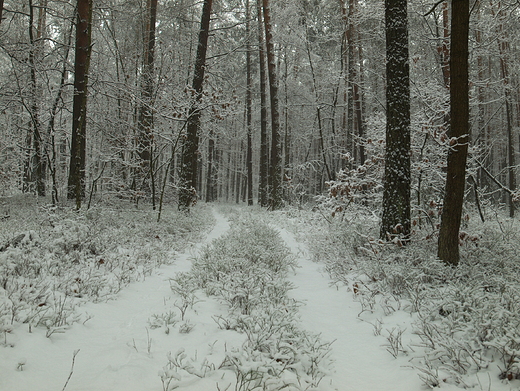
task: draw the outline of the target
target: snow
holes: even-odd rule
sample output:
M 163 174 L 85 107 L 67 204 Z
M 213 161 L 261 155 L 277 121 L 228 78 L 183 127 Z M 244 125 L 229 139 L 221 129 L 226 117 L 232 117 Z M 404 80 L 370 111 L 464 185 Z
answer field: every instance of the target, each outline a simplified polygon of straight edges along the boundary
M 47 338 L 42 328 L 33 328 L 29 333 L 25 324 L 0 337 L 6 340 L 7 346 L 0 345 L 0 391 L 56 390 L 79 391 L 162 391 L 167 385 L 162 383 L 161 378 L 174 382 L 182 391 L 202 391 L 235 389 L 236 376 L 230 371 L 216 371 L 232 347 L 240 347 L 246 337 L 234 331 L 220 329 L 212 317 L 226 314 L 222 304 L 212 297 L 198 295 L 199 300 L 187 313 L 184 323 L 194 327 L 189 333 L 180 333 L 178 328 L 151 327 L 150 320 L 153 316 L 171 312 L 179 313 L 175 305 L 178 298 L 170 287 L 170 279 L 180 272 L 189 272 L 192 261 L 206 245 L 229 229 L 231 223 L 221 214 L 215 211 L 216 224 L 204 240 L 193 244 L 182 254 L 170 253 L 175 259 L 173 264 L 161 267 L 143 281 L 132 283 L 118 294 L 117 299 L 102 303 L 88 303 L 81 307 L 82 312 L 89 314 L 90 319 L 83 324 L 78 323 L 61 333 L 56 332 Z M 285 243 L 297 260 L 297 268 L 289 273 L 289 281 L 295 288 L 288 292 L 290 296 L 303 304 L 299 309 L 301 327 L 312 333 L 319 333 L 323 342 L 333 342 L 331 356 L 335 366 L 321 382 L 316 390 L 327 391 L 417 391 L 425 388 L 406 353 L 394 357 L 387 351 L 390 332 L 402 329 L 403 351 L 410 351 L 414 337 L 411 332 L 412 316 L 407 312 L 398 310 L 385 317 L 379 312 L 360 314 L 361 307 L 353 291 L 344 286 L 332 285 L 321 264 L 313 262 L 306 244 L 300 242 L 286 228 L 276 227 Z M 190 376 L 165 367 L 168 361 L 167 357 L 179 361 Z M 442 385 L 443 390 L 459 390 L 454 385 Z M 488 390 L 486 378 L 478 389 Z M 509 386 L 503 385 L 499 390 L 514 390 Z M 378 321 L 382 323 L 380 333 L 376 332 Z
M 297 288 L 292 292 L 293 297 L 306 303 L 300 310 L 302 321 L 306 329 L 312 331 L 320 333 L 324 340 L 334 341 L 332 355 L 335 362 L 335 371 L 329 381 L 334 389 L 347 391 L 380 390 L 421 390 L 421 381 L 412 369 L 400 367 L 401 361 L 393 360 L 391 356 L 385 352 L 382 338 L 374 338 L 371 325 L 357 318 L 361 308 L 358 303 L 353 301 L 352 294 L 343 287 L 338 289 L 330 285 L 330 279 L 319 269 L 323 267 L 309 259 L 307 247 L 303 244 L 298 243 L 292 234 L 284 229 L 280 229 L 281 236 L 294 254 L 298 254 L 298 262 L 300 267 L 291 279 Z

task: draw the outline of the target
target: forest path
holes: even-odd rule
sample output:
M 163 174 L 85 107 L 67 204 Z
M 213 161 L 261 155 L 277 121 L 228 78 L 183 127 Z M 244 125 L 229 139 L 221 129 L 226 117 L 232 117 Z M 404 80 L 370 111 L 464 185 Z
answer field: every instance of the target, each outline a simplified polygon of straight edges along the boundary
M 297 241 L 294 235 L 285 229 L 278 228 L 281 236 L 293 254 L 297 257 L 298 267 L 295 274 L 290 273 L 288 280 L 293 283 L 296 288 L 288 293 L 295 299 L 305 303 L 299 310 L 303 327 L 310 332 L 320 333 L 323 341 L 335 341 L 332 345 L 332 358 L 334 362 L 335 372 L 323 379 L 321 386 L 330 386 L 339 391 L 417 391 L 423 389 L 422 383 L 414 370 L 402 367 L 409 362 L 405 360 L 394 360 L 382 345 L 387 341 L 383 336 L 375 337 L 371 325 L 358 319 L 361 305 L 353 300 L 352 294 L 343 287 L 337 288 L 330 285 L 330 279 L 323 270 L 323 265 L 313 262 L 305 245 Z
M 61 391 L 70 373 L 73 352 L 78 350 L 73 373 L 65 391 L 158 391 L 163 388 L 158 373 L 165 365 L 167 354 L 185 348 L 189 357 L 198 356 L 199 360 L 206 357 L 216 363 L 222 362 L 224 346 L 240 346 L 243 342 L 243 335 L 217 328 L 211 315 L 223 313 L 217 299 L 204 297 L 190 311 L 188 316 L 196 327 L 189 334 L 179 333 L 178 328 L 166 334 L 163 328 L 151 329 L 149 321 L 154 314 L 164 314 L 168 311 L 178 312 L 174 305 L 177 298 L 172 292 L 169 279 L 178 273 L 190 271 L 193 260 L 204 246 L 227 231 L 230 226 L 226 218 L 214 210 L 216 222 L 213 228 L 203 240 L 191 244 L 183 254 L 171 254 L 175 259 L 174 264 L 161 267 L 143 281 L 132 283 L 118 294 L 117 299 L 104 303 L 86 303 L 80 310 L 93 316 L 86 324 L 75 324 L 63 334 L 54 334 L 49 338 L 45 338 L 45 330 L 38 328 L 31 333 L 19 329 L 7 337 L 14 347 L 0 349 L 0 391 Z M 308 249 L 287 230 L 277 228 L 288 247 L 296 256 L 298 267 L 294 273 L 289 273 L 288 280 L 296 287 L 288 293 L 303 304 L 299 309 L 302 330 L 320 334 L 324 342 L 336 341 L 331 345 L 335 370 L 324 378 L 317 390 L 360 391 L 416 391 L 424 389 L 415 371 L 404 366 L 409 365 L 405 356 L 395 360 L 382 346 L 387 340 L 382 336 L 374 337 L 372 325 L 357 319 L 360 307 L 346 289 L 331 287 L 329 277 L 322 272 L 323 265 L 311 261 Z M 208 378 L 183 381 L 180 389 L 188 391 L 215 391 L 215 384 L 234 384 L 232 374 L 225 379 L 209 375 Z M 16 370 L 18 362 L 26 362 L 21 370 Z
M 157 372 L 165 365 L 167 353 L 180 347 L 196 343 L 207 344 L 203 326 L 199 334 L 196 330 L 188 335 L 181 334 L 167 335 L 159 329 L 151 330 L 149 320 L 152 315 L 165 313 L 166 307 L 174 307 L 169 279 L 179 272 L 186 272 L 190 270 L 192 260 L 205 245 L 221 235 L 230 227 L 227 221 L 220 213 L 213 212 L 217 223 L 202 241 L 192 244 L 181 254 L 171 254 L 176 260 L 170 265 L 161 267 L 143 281 L 132 283 L 118 294 L 116 299 L 103 303 L 87 303 L 79 310 L 93 316 L 86 324 L 75 324 L 63 334 L 54 334 L 49 338 L 45 338 L 45 331 L 39 328 L 30 333 L 25 329 L 8 336 L 14 347 L 0 353 L 0 391 L 57 391 L 62 390 L 71 370 L 73 352 L 79 350 L 75 360 L 74 371 L 65 391 L 157 391 L 163 389 Z M 18 361 L 26 363 L 21 370 L 16 370 Z M 200 312 L 204 311 L 205 306 L 213 303 L 200 303 Z M 210 320 L 213 328 L 215 323 Z

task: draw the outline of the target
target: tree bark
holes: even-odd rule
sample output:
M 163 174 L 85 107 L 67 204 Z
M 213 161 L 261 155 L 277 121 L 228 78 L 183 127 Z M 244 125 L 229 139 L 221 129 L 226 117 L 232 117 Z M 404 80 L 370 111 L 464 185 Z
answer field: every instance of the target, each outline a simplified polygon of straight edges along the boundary
M 141 86 L 141 101 L 139 109 L 138 126 L 138 153 L 141 160 L 141 167 L 144 172 L 149 171 L 153 183 L 154 177 L 153 158 L 152 154 L 153 130 L 153 107 L 154 101 L 153 97 L 154 85 L 155 49 L 155 39 L 157 7 L 157 0 L 148 0 L 147 8 L 146 27 L 144 34 L 144 44 L 143 67 Z M 155 204 L 155 187 L 152 182 L 152 203 Z
M 267 93 L 265 61 L 265 47 L 263 23 L 263 16 L 261 0 L 257 0 L 258 35 L 259 47 L 258 51 L 259 57 L 260 98 L 260 155 L 259 178 L 259 202 L 262 207 L 267 207 L 269 202 L 268 175 L 269 168 L 267 124 Z
M 189 111 L 187 123 L 187 132 L 183 147 L 180 177 L 179 210 L 188 211 L 196 201 L 197 197 L 198 159 L 199 132 L 201 119 L 201 110 L 200 106 L 202 98 L 205 67 L 209 33 L 212 0 L 204 0 L 200 26 L 192 87 L 195 98 L 194 102 Z
M 246 0 L 246 35 L 248 38 L 246 46 L 246 116 L 247 138 L 246 168 L 247 172 L 247 202 L 249 206 L 253 206 L 253 173 L 252 150 L 252 94 L 251 57 L 250 32 L 250 1 Z
M 81 206 L 81 201 L 85 194 L 86 139 L 87 92 L 88 80 L 88 74 L 91 50 L 91 28 L 92 0 L 78 0 L 77 5 L 76 41 L 75 45 L 74 82 L 73 113 L 70 166 L 69 170 L 68 187 L 68 199 L 76 199 L 76 206 L 78 210 Z
M 263 0 L 263 10 L 265 34 L 267 60 L 271 110 L 271 153 L 269 173 L 270 192 L 269 197 L 269 207 L 273 210 L 279 209 L 282 205 L 283 199 L 281 179 L 282 172 L 281 161 L 281 144 L 278 99 L 278 81 L 276 69 L 272 31 L 272 27 L 270 15 L 270 7 L 269 0 Z
M 410 159 L 410 103 L 409 70 L 408 32 L 407 17 L 407 0 L 385 0 L 386 42 L 386 112 L 387 116 L 385 164 L 383 202 L 383 211 L 380 235 L 381 239 L 389 239 L 396 235 L 408 240 L 410 233 L 410 188 L 411 184 Z
M 459 251 L 459 233 L 462 211 L 464 193 L 467 155 L 469 138 L 468 55 L 469 15 L 469 0 L 452 0 L 451 25 L 450 72 L 450 123 L 449 138 L 450 148 L 448 152 L 446 184 L 438 243 L 438 257 L 446 263 L 455 266 L 459 263 L 460 256 Z
M 32 133 L 30 137 L 32 144 L 27 145 L 32 149 L 32 153 L 28 156 L 29 160 L 25 167 L 31 172 L 24 177 L 36 183 L 36 194 L 39 196 L 45 196 L 46 192 L 45 181 L 45 172 L 46 170 L 42 132 L 42 126 L 40 116 L 40 104 L 42 97 L 42 91 L 37 79 L 37 67 L 40 63 L 43 55 L 42 51 L 43 49 L 42 40 L 45 27 L 45 18 L 46 12 L 44 3 L 39 9 L 37 29 L 34 25 L 35 20 L 34 13 L 35 7 L 32 0 L 29 0 L 29 33 L 30 49 L 28 59 L 30 70 L 31 103 L 30 108 L 31 123 Z M 36 37 L 34 33 L 36 29 Z

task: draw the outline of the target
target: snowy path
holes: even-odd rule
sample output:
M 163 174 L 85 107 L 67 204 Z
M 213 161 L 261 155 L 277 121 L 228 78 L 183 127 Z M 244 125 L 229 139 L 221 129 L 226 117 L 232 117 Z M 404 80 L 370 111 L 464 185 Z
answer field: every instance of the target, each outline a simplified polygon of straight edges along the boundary
M 296 299 L 306 303 L 300 309 L 303 327 L 307 330 L 321 334 L 324 341 L 335 341 L 332 346 L 332 357 L 335 362 L 335 372 L 332 376 L 332 386 L 339 391 L 417 391 L 423 389 L 422 383 L 414 370 L 401 367 L 407 364 L 407 360 L 396 360 L 381 346 L 386 341 L 384 337 L 374 337 L 372 325 L 357 319 L 360 308 L 359 303 L 353 301 L 352 294 L 344 289 L 339 290 L 329 285 L 330 279 L 320 271 L 324 267 L 310 260 L 305 245 L 298 243 L 292 234 L 284 229 L 280 229 L 281 235 L 289 248 L 297 257 L 299 267 L 294 275 L 290 274 L 289 279 L 296 287 L 290 294 Z
M 176 339 L 156 330 L 149 330 L 148 320 L 153 314 L 164 313 L 166 304 L 171 304 L 172 293 L 168 279 L 178 272 L 188 271 L 191 265 L 191 259 L 204 244 L 221 235 L 230 226 L 220 214 L 215 214 L 217 221 L 215 226 L 203 242 L 191 246 L 185 253 L 177 255 L 174 263 L 166 267 L 162 267 L 144 281 L 131 284 L 121 292 L 116 300 L 100 304 L 90 303 L 80 308 L 94 317 L 84 325 L 76 324 L 63 334 L 55 334 L 46 339 L 44 330 L 35 330 L 30 334 L 25 330 L 18 330 L 8 336 L 10 343 L 14 344 L 14 348 L 6 348 L 0 351 L 0 391 L 58 391 L 62 389 L 70 373 L 73 352 L 79 349 L 75 362 L 74 372 L 67 386 L 66 391 L 159 391 L 162 387 L 158 372 L 165 364 L 167 352 L 178 349 L 175 345 Z M 194 333 L 188 337 L 183 336 L 183 343 L 189 343 L 189 338 L 197 338 L 203 342 L 204 337 Z M 22 371 L 17 370 L 18 362 L 25 362 Z
M 169 310 L 179 313 L 173 305 L 175 297 L 170 288 L 169 279 L 179 272 L 188 272 L 191 267 L 191 260 L 203 246 L 224 233 L 230 226 L 221 214 L 214 213 L 217 220 L 214 228 L 202 242 L 194 244 L 183 254 L 176 254 L 174 263 L 158 270 L 144 281 L 131 284 L 119 294 L 117 300 L 99 304 L 88 303 L 80 309 L 93 316 L 86 324 L 76 324 L 64 333 L 45 338 L 45 330 L 35 329 L 32 333 L 19 329 L 8 335 L 8 340 L 14 347 L 0 349 L 0 391 L 61 391 L 70 373 L 73 353 L 78 350 L 73 373 L 65 391 L 158 391 L 163 388 L 157 372 L 166 364 L 166 354 L 184 348 L 190 357 L 207 358 L 216 365 L 222 361 L 224 346 L 241 346 L 243 335 L 218 329 L 211 316 L 222 311 L 216 299 L 204 298 L 190 310 L 189 317 L 196 326 L 189 334 L 181 334 L 176 330 L 168 334 L 161 329 L 150 329 L 149 320 L 153 314 L 163 314 Z M 296 299 L 306 304 L 299 308 L 303 329 L 315 333 L 321 333 L 323 341 L 335 341 L 332 346 L 332 357 L 335 362 L 335 372 L 325 378 L 320 385 L 319 390 L 358 391 L 416 391 L 423 389 L 421 382 L 414 370 L 402 367 L 407 365 L 406 356 L 395 359 L 381 346 L 387 340 L 382 336 L 374 337 L 372 326 L 357 319 L 359 304 L 353 301 L 351 293 L 329 286 L 329 278 L 320 271 L 321 265 L 311 261 L 304 244 L 298 243 L 290 232 L 280 228 L 281 236 L 296 256 L 299 267 L 289 278 L 296 288 L 289 293 Z M 187 380 L 179 387 L 184 391 L 215 391 L 215 384 L 233 384 L 233 377 L 219 378 L 211 375 L 204 379 Z M 25 362 L 21 370 L 17 370 L 18 362 Z

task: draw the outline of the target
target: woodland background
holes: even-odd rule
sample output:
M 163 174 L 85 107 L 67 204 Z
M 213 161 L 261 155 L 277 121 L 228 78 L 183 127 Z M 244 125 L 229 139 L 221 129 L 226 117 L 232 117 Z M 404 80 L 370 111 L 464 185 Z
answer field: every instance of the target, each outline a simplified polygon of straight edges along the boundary
M 278 79 L 284 202 L 304 203 L 325 192 L 329 181 L 341 181 L 348 194 L 333 208 L 359 201 L 378 210 L 381 204 L 385 138 L 385 42 L 384 3 L 353 0 L 324 1 L 286 0 L 273 2 L 271 12 Z M 145 197 L 155 205 L 161 194 L 174 201 L 177 196 L 180 162 L 187 121 L 196 94 L 191 87 L 202 3 L 188 0 L 164 1 L 157 3 L 153 63 L 148 62 L 151 1 L 94 0 L 92 6 L 91 57 L 87 72 L 88 86 L 84 196 L 111 194 L 137 201 Z M 0 42 L 0 181 L 3 196 L 21 192 L 53 193 L 54 202 L 66 198 L 71 152 L 71 143 L 76 2 L 63 0 L 4 0 Z M 247 15 L 244 1 L 217 1 L 213 6 L 204 81 L 198 154 L 198 197 L 203 200 L 245 201 L 247 196 L 247 53 L 250 52 L 251 80 L 252 194 L 259 198 L 261 160 L 258 40 L 255 3 Z M 467 198 L 482 204 L 507 204 L 513 216 L 516 185 L 520 119 L 518 41 L 518 3 L 496 0 L 472 4 L 470 26 L 470 145 Z M 448 1 L 434 5 L 427 1 L 412 1 L 408 6 L 410 67 L 412 163 L 412 214 L 417 218 L 431 218 L 442 202 L 448 138 L 445 131 L 449 122 L 449 57 L 450 17 Z M 147 130 L 149 156 L 143 156 L 143 117 L 147 112 L 151 119 Z

